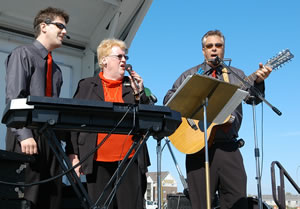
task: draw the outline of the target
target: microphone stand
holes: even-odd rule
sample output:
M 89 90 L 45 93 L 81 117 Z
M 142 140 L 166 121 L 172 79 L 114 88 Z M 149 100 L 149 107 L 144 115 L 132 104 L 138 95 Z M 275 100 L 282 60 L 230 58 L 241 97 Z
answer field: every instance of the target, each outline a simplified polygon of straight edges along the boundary
M 161 160 L 162 152 L 161 143 L 161 139 L 157 139 L 157 145 L 156 149 L 157 157 L 157 209 L 161 209 Z
M 259 156 L 260 157 L 257 139 L 256 116 L 255 118 L 255 97 L 259 98 L 262 101 L 268 105 L 277 115 L 281 116 L 282 114 L 277 108 L 273 106 L 263 97 L 261 92 L 256 88 L 242 78 L 236 73 L 227 65 L 224 62 L 224 61 L 217 56 L 213 62 L 217 64 L 219 63 L 223 66 L 242 82 L 244 86 L 249 88 L 252 94 L 254 94 L 251 98 L 253 115 L 254 135 L 255 148 L 254 150 L 256 162 L 256 178 L 257 182 L 258 198 L 258 203 L 259 209 L 263 209 L 262 203 L 261 184 L 261 177 Z
M 243 83 L 243 85 L 251 89 L 251 93 L 253 93 L 255 97 L 259 98 L 261 100 L 269 106 L 277 115 L 281 116 L 282 114 L 277 108 L 272 105 L 264 98 L 259 90 L 246 81 L 242 78 L 236 73 L 227 65 L 224 62 L 224 61 L 217 56 L 214 61 L 216 63 L 220 63 L 222 65 L 228 70 L 237 78 Z

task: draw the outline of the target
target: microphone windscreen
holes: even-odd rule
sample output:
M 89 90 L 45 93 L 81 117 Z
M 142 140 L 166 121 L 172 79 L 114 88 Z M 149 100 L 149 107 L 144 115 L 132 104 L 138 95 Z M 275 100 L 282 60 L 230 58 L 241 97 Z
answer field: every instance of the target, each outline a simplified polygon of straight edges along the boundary
M 129 74 L 132 70 L 132 65 L 130 64 L 126 64 L 125 66 L 125 70 L 129 72 Z
M 144 91 L 147 97 L 148 95 L 148 98 L 151 94 L 151 90 L 149 88 L 145 87 L 144 86 Z
M 220 64 L 220 60 L 218 56 L 217 55 L 213 61 L 212 60 L 213 65 L 217 66 L 218 65 Z
M 153 103 L 156 103 L 157 101 L 157 99 L 155 95 L 153 94 L 152 93 L 150 89 L 146 87 L 144 87 L 144 91 L 146 96 L 150 98 Z

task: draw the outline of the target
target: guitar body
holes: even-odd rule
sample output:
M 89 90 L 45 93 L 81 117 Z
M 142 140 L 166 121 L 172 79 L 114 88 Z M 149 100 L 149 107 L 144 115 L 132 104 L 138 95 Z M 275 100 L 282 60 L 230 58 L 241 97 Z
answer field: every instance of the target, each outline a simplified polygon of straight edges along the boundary
M 190 125 L 187 120 L 187 118 L 182 117 L 182 122 L 181 124 L 176 130 L 169 138 L 171 142 L 175 147 L 177 149 L 181 152 L 187 154 L 192 154 L 197 152 L 201 150 L 205 147 L 205 135 L 204 131 L 198 128 L 196 130 L 190 126 Z M 231 116 L 230 114 L 222 124 L 220 124 L 212 123 L 208 125 L 207 130 L 208 145 L 210 146 L 213 142 L 213 139 L 217 128 L 225 124 L 230 121 Z M 199 122 L 198 120 L 193 120 L 197 127 Z

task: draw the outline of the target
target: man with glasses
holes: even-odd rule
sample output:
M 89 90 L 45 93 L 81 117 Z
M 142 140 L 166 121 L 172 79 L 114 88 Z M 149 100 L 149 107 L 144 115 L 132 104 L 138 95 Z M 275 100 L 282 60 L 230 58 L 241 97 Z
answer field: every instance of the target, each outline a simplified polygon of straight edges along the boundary
M 130 76 L 125 76 L 126 61 L 128 60 L 126 44 L 123 41 L 115 39 L 106 39 L 101 42 L 97 49 L 98 62 L 101 69 L 100 73 L 96 76 L 84 79 L 79 82 L 74 98 L 111 102 L 125 103 L 138 104 L 136 103 L 147 104 L 150 102 L 148 97 L 144 93 L 143 79 L 134 71 L 130 71 Z M 85 161 L 76 170 L 77 175 L 83 174 L 86 175 L 88 193 L 93 203 L 99 198 L 103 191 L 105 186 L 109 181 L 121 162 L 124 158 L 133 142 L 133 135 L 112 134 L 97 150 L 94 154 Z M 146 145 L 144 146 L 136 161 L 130 166 L 123 178 L 121 183 L 116 191 L 116 195 L 109 208 L 120 209 L 139 208 L 143 208 L 143 201 L 146 188 L 146 177 L 147 167 L 150 163 Z M 103 133 L 72 133 L 71 140 L 67 141 L 66 150 L 73 165 L 77 164 L 81 160 L 85 158 L 87 154 L 94 150 L 96 146 L 102 143 L 107 134 Z M 106 195 L 110 194 L 115 183 L 106 191 Z M 134 153 L 133 151 L 128 158 L 131 159 Z M 125 165 L 127 166 L 129 159 Z
M 247 180 L 242 158 L 237 141 L 238 133 L 242 120 L 242 105 L 240 104 L 231 115 L 233 119 L 217 128 L 214 137 L 212 145 L 208 148 L 210 172 L 210 197 L 214 199 L 217 190 L 220 200 L 220 208 L 225 209 L 242 209 L 247 208 L 246 184 Z M 218 30 L 213 30 L 206 33 L 202 38 L 202 51 L 205 59 L 203 63 L 192 68 L 184 72 L 176 81 L 166 95 L 164 99 L 164 105 L 169 100 L 187 76 L 198 73 L 224 81 L 239 85 L 241 84 L 240 80 L 231 73 L 226 71 L 220 63 L 215 61 L 217 56 L 223 60 L 225 49 L 225 39 L 222 33 Z M 206 203 L 205 161 L 204 149 L 194 154 L 186 155 L 186 166 L 189 194 L 193 209 L 203 209 L 207 208 Z M 272 71 L 272 69 L 260 63 L 259 68 L 256 72 L 256 78 L 251 84 L 264 93 L 264 81 Z M 246 78 L 244 72 L 231 66 L 232 70 L 245 80 Z M 257 98 L 255 102 L 257 104 L 260 102 Z M 244 90 L 250 91 L 248 88 Z M 213 199 L 209 202 L 213 203 Z M 246 102 L 250 102 L 248 99 Z
M 39 11 L 34 20 L 34 33 L 36 40 L 31 44 L 18 47 L 9 54 L 6 61 L 6 103 L 15 98 L 25 98 L 30 95 L 37 96 L 41 96 L 58 97 L 63 83 L 61 70 L 56 63 L 52 61 L 52 57 L 51 52 L 62 45 L 62 42 L 67 33 L 65 24 L 69 22 L 69 16 L 65 11 L 55 8 L 49 7 Z M 8 128 L 6 138 L 6 150 L 36 156 L 36 162 L 26 166 L 25 175 L 25 183 L 32 183 L 55 176 L 61 173 L 58 162 L 50 149 L 46 139 L 41 137 L 37 132 L 26 128 L 18 129 Z M 30 208 L 59 209 L 61 201 L 61 178 L 50 182 L 25 188 L 25 199 L 31 202 Z

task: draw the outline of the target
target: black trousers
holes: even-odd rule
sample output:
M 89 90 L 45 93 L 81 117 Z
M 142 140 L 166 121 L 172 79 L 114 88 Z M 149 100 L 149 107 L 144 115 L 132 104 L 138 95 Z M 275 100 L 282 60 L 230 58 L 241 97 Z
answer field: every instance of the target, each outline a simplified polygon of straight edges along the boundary
M 38 145 L 38 153 L 35 157 L 36 161 L 35 163 L 27 163 L 25 171 L 25 183 L 29 184 L 50 178 L 59 174 L 61 174 L 62 170 L 57 160 L 49 146 L 47 139 L 44 137 L 35 135 L 35 139 Z M 61 209 L 62 183 L 62 178 L 58 178 L 58 179 L 45 183 L 25 188 L 24 198 L 32 203 L 31 205 L 31 209 Z M 16 139 L 13 133 L 8 128 L 6 138 L 6 150 L 21 153 L 21 149 L 20 144 Z
M 117 190 L 113 200 L 110 205 L 109 209 L 142 209 L 143 207 L 145 188 L 146 176 L 140 170 L 137 162 L 135 161 L 129 168 L 126 174 L 123 178 Z M 118 166 L 118 162 L 98 162 L 94 161 L 94 166 L 93 173 L 86 175 L 87 183 L 88 193 L 92 200 L 93 204 L 98 200 L 103 191 L 105 186 L 112 176 Z M 105 192 L 104 201 L 113 189 L 114 184 L 113 183 L 106 194 Z M 101 206 L 105 203 L 101 202 Z M 128 164 L 128 160 L 126 164 Z
M 211 202 L 212 204 L 216 191 L 218 191 L 221 209 L 248 209 L 247 202 L 246 187 L 247 179 L 241 154 L 235 142 L 229 143 L 213 144 L 209 150 L 210 182 Z M 200 151 L 200 152 L 186 156 L 186 161 L 187 177 L 189 190 L 189 194 L 192 206 L 193 209 L 206 209 L 206 188 L 205 165 L 205 158 L 204 151 Z

